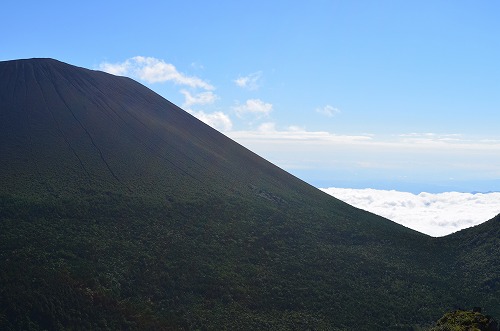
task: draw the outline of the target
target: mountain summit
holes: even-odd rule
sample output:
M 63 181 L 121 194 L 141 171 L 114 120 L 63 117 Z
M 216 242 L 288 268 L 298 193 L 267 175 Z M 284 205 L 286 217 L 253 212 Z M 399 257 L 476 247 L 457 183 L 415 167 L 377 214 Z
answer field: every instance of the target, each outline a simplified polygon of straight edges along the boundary
M 7 192 L 31 192 L 35 194 L 80 194 L 81 190 L 98 188 L 134 195 L 143 195 L 179 193 L 178 184 L 184 188 L 192 187 L 196 191 L 184 193 L 199 195 L 220 187 L 223 191 L 261 178 L 266 171 L 271 178 L 277 176 L 286 181 L 291 177 L 235 143 L 145 87 L 128 78 L 115 76 L 101 72 L 78 68 L 52 59 L 34 59 L 4 62 L 0 64 L 0 84 L 2 108 L 0 125 L 2 165 L 2 174 L 2 179 L 6 184 L 1 188 Z
M 346 204 L 305 183 L 254 154 L 140 84 L 128 78 L 76 67 L 49 58 L 0 62 L 0 259 L 0 329 L 52 329 L 259 329 L 404 330 L 427 324 L 457 305 L 480 306 L 497 316 L 500 309 L 498 218 L 476 228 L 443 238 L 432 238 Z

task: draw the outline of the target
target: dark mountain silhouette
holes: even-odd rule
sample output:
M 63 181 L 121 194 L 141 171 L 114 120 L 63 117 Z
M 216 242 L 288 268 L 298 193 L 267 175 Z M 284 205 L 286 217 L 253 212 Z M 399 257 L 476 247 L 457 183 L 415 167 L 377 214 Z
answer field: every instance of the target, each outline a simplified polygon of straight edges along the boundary
M 478 306 L 499 317 L 499 226 L 498 217 L 480 226 L 437 240 L 343 203 L 282 170 L 219 133 L 132 79 L 72 66 L 49 58 L 0 62 L 0 299 L 0 330 L 34 329 L 255 329 L 404 330 L 430 323 L 457 305 Z

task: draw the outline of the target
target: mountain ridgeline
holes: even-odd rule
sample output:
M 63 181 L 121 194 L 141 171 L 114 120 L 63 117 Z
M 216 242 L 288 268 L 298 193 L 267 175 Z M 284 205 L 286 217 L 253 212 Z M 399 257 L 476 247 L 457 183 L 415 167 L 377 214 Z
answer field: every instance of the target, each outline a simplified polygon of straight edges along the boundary
M 132 79 L 72 66 L 52 59 L 33 59 L 0 62 L 0 277 L 0 330 L 90 329 L 237 330 L 409 330 L 428 326 L 445 312 L 459 307 L 480 306 L 492 316 L 500 316 L 500 220 L 499 216 L 479 226 L 442 238 L 433 238 L 341 202 L 284 171 L 221 134 Z

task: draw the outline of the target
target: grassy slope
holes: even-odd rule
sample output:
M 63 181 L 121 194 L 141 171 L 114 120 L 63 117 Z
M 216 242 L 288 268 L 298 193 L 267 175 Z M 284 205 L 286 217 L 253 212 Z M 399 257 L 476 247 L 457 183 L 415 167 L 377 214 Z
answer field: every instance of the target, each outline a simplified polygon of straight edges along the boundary
M 463 297 L 459 289 L 477 286 L 473 274 L 484 271 L 484 264 L 498 262 L 498 250 L 484 258 L 484 246 L 476 244 L 472 254 L 464 254 L 462 248 L 466 241 L 458 235 L 445 240 L 436 240 L 340 202 L 286 173 L 213 130 L 141 85 L 129 79 L 76 68 L 51 60 L 0 62 L 0 181 L 0 255 L 6 266 L 0 272 L 0 327 L 52 329 L 82 325 L 86 328 L 205 328 L 301 329 L 308 328 L 376 330 L 389 328 L 400 329 L 434 320 L 453 305 L 475 303 L 473 294 Z M 472 293 L 480 294 L 485 306 L 498 309 L 498 299 L 483 285 Z M 478 231 L 466 236 L 472 241 L 484 232 Z

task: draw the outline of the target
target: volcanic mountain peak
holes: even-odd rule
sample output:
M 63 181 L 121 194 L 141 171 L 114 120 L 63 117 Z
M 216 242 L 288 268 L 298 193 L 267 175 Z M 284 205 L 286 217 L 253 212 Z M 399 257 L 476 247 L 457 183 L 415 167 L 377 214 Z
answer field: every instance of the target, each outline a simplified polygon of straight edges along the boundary
M 434 320 L 454 306 L 481 306 L 487 311 L 500 316 L 500 246 L 498 218 L 470 230 L 444 238 L 434 239 L 346 204 L 309 185 L 254 154 L 132 79 L 80 68 L 50 59 L 34 59 L 0 62 L 0 255 L 4 263 L 0 269 L 0 329 L 348 329 L 367 330 L 408 329 Z
M 225 180 L 217 184 L 230 187 L 245 178 L 258 180 L 263 170 L 289 177 L 262 159 L 251 153 L 158 95 L 131 79 L 75 67 L 52 59 L 35 59 L 4 62 L 0 64 L 2 99 L 2 107 L 0 129 L 2 133 L 2 168 L 14 171 L 18 179 L 14 185 L 3 188 L 8 192 L 25 191 L 27 185 L 39 188 L 35 193 L 46 192 L 70 192 L 105 185 L 114 190 L 139 194 L 157 192 L 166 195 L 170 187 L 196 185 L 198 193 L 218 187 L 210 181 Z M 5 182 L 15 174 L 4 173 Z

